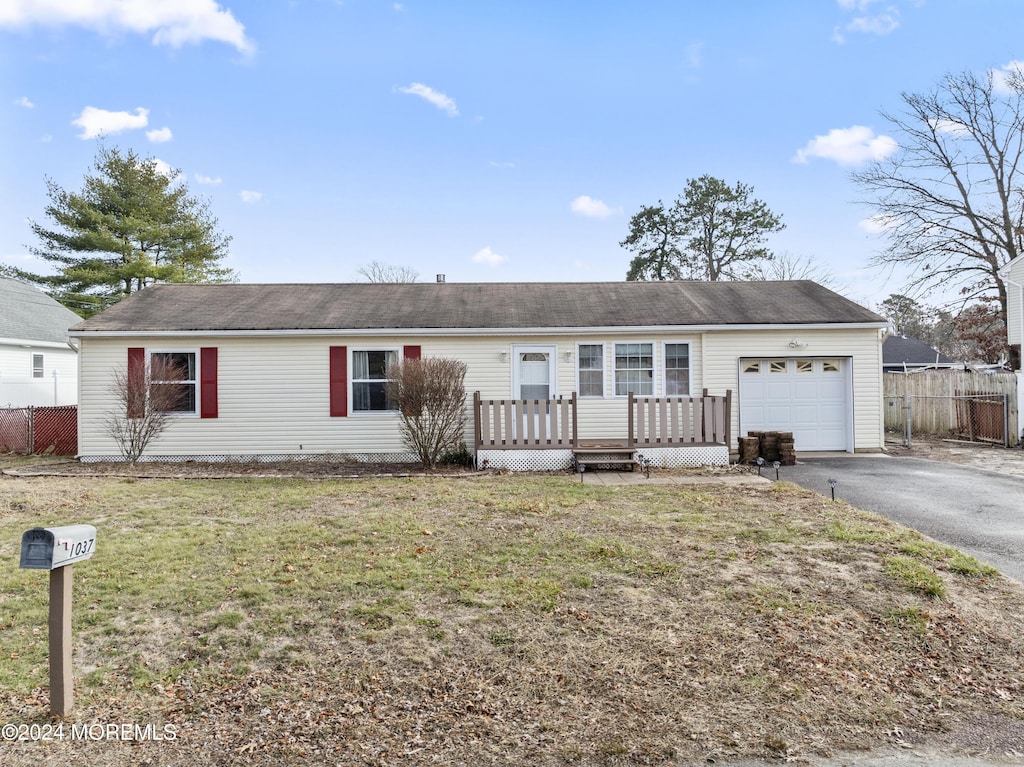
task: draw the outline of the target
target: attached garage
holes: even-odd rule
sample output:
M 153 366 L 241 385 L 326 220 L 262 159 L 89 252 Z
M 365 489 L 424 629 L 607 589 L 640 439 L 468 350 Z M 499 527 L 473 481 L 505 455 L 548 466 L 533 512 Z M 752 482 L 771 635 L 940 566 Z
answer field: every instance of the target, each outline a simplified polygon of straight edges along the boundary
M 739 415 L 741 434 L 753 430 L 793 431 L 796 450 L 800 452 L 815 451 L 852 451 L 854 429 L 852 359 L 840 357 L 823 358 L 741 358 L 739 362 Z

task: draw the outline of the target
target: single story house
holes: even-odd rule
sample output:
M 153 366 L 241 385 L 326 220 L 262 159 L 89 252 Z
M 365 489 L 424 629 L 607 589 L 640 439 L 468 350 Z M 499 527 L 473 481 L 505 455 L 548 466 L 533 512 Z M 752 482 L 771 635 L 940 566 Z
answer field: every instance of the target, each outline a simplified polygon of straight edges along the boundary
M 56 406 L 73 405 L 77 400 L 77 352 L 69 343 L 68 328 L 81 321 L 80 317 L 44 293 L 21 281 L 0 277 L 0 407 Z
M 932 369 L 945 369 L 954 368 L 963 369 L 964 363 L 953 361 L 940 352 L 917 339 L 901 336 L 887 336 L 883 343 L 883 373 L 906 373 L 916 371 Z
M 797 451 L 875 451 L 883 449 L 881 349 L 886 320 L 812 281 L 680 282 L 316 284 L 162 284 L 149 287 L 71 328 L 80 348 L 79 453 L 82 460 L 118 460 L 119 450 L 106 425 L 117 404 L 110 389 L 115 371 L 156 361 L 178 361 L 186 371 L 181 410 L 144 456 L 152 460 L 282 459 L 309 456 L 339 456 L 378 461 L 410 460 L 399 434 L 399 417 L 383 397 L 383 374 L 389 360 L 403 357 L 452 357 L 467 363 L 467 447 L 493 466 L 556 468 L 570 443 L 606 444 L 634 436 L 652 450 L 688 441 L 715 454 L 691 459 L 713 464 L 735 449 L 735 437 L 753 429 L 794 431 Z

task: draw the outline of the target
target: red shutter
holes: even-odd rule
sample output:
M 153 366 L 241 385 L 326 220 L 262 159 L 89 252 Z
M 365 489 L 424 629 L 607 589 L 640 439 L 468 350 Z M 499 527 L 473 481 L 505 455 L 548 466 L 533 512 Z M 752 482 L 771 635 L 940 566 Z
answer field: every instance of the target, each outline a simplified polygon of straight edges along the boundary
M 145 404 L 147 395 L 146 386 L 146 353 L 144 348 L 127 348 L 127 373 L 125 383 L 125 401 L 128 418 L 142 418 L 145 414 Z
M 418 345 L 410 345 L 408 346 L 404 346 L 403 355 L 405 359 L 421 359 L 421 347 Z
M 330 346 L 329 351 L 329 383 L 330 417 L 344 417 L 348 415 L 347 378 L 347 346 Z
M 214 347 L 205 347 L 200 349 L 200 418 L 218 418 L 218 349 Z

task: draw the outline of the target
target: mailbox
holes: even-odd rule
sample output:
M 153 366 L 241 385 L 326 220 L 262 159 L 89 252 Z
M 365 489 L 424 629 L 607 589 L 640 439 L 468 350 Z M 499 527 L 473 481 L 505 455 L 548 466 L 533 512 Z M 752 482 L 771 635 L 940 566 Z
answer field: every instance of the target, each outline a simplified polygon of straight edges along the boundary
M 32 569 L 53 570 L 91 558 L 95 552 L 96 536 L 96 527 L 82 524 L 48 528 L 37 527 L 24 532 L 22 537 L 20 567 L 24 569 Z

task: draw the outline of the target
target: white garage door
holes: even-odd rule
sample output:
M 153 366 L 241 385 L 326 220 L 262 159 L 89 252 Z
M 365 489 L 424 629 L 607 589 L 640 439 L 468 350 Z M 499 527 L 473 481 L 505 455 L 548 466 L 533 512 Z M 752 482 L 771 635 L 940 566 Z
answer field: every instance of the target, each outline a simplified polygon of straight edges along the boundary
M 852 390 L 849 359 L 740 359 L 739 399 L 741 435 L 750 430 L 776 430 L 793 432 L 796 451 L 852 450 Z

